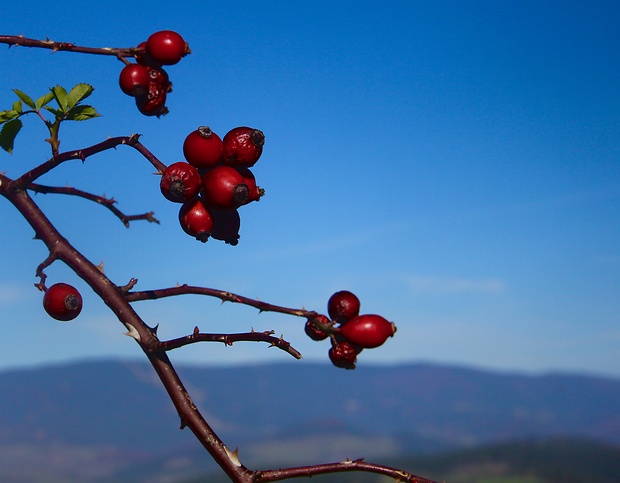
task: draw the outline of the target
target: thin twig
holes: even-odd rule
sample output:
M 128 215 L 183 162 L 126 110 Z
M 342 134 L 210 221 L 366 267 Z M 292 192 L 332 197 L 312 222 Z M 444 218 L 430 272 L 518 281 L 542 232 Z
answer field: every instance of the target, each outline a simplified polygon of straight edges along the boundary
M 276 312 L 314 320 L 318 316 L 318 312 L 299 309 L 289 308 L 269 303 L 221 290 L 184 284 L 179 286 L 161 289 L 142 291 L 126 292 L 126 299 L 130 302 L 146 300 L 153 300 L 166 297 L 191 294 L 198 295 L 203 295 L 220 299 L 223 302 L 231 302 L 251 306 L 256 308 L 261 312 Z
M 0 35 L 0 43 L 8 44 L 9 47 L 18 46 L 40 48 L 52 50 L 52 52 L 63 51 L 87 54 L 104 55 L 115 56 L 119 58 L 126 57 L 131 57 L 143 53 L 143 49 L 139 49 L 135 47 L 129 48 L 97 48 L 80 46 L 67 42 L 56 42 L 48 39 L 44 40 L 31 39 L 22 36 Z
M 373 463 L 364 462 L 362 458 L 354 461 L 349 460 L 342 462 L 289 468 L 273 470 L 257 471 L 254 474 L 254 481 L 262 483 L 302 477 L 310 477 L 322 474 L 330 474 L 343 472 L 360 471 L 381 474 L 393 478 L 398 482 L 417 483 L 437 483 L 435 481 L 420 477 L 405 471 L 394 468 Z
M 149 212 L 137 215 L 126 215 L 113 205 L 117 202 L 112 198 L 108 198 L 90 193 L 71 187 L 55 187 L 31 183 L 27 188 L 35 193 L 48 194 L 61 194 L 80 197 L 97 203 L 105 207 L 113 213 L 126 227 L 130 227 L 130 221 L 144 220 L 159 224 L 159 220 L 154 217 L 154 212 Z
M 155 350 L 169 351 L 175 349 L 198 342 L 221 342 L 230 347 L 233 343 L 242 341 L 249 342 L 265 342 L 288 353 L 297 359 L 302 359 L 301 353 L 292 347 L 291 344 L 282 338 L 274 337 L 274 331 L 238 333 L 230 334 L 201 333 L 197 326 L 192 334 L 179 338 L 159 342 L 155 348 Z
M 60 153 L 38 166 L 30 170 L 12 182 L 14 189 L 26 188 L 34 182 L 38 178 L 65 162 L 70 160 L 79 159 L 83 162 L 89 157 L 106 150 L 113 149 L 120 145 L 127 145 L 134 148 L 139 152 L 161 173 L 168 167 L 162 162 L 145 147 L 139 141 L 139 134 L 134 134 L 130 136 L 122 136 L 110 138 L 104 141 L 86 148 Z

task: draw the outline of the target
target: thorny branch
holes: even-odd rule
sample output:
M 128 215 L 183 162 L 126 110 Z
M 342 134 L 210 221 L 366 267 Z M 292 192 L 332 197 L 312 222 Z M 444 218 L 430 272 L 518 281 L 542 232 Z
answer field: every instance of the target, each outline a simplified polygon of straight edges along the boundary
M 63 51 L 88 54 L 117 56 L 118 58 L 131 57 L 144 52 L 144 49 L 132 48 L 96 48 L 80 46 L 67 42 L 56 42 L 48 39 L 44 40 L 39 40 L 27 38 L 22 36 L 4 35 L 0 35 L 0 43 L 8 44 L 9 48 L 13 46 L 17 46 L 41 48 L 52 50 L 52 52 Z
M 220 334 L 202 333 L 196 326 L 192 334 L 179 338 L 160 342 L 157 347 L 164 351 L 168 351 L 198 342 L 221 342 L 230 347 L 233 343 L 242 341 L 251 342 L 266 342 L 270 344 L 270 347 L 276 347 L 288 353 L 297 359 L 302 359 L 301 353 L 292 347 L 290 343 L 286 341 L 281 337 L 273 337 L 274 331 L 238 333 L 234 334 Z
M 148 160 L 160 173 L 164 171 L 167 166 L 163 163 L 145 147 L 139 141 L 140 134 L 133 134 L 130 136 L 122 136 L 110 138 L 104 141 L 86 148 L 59 153 L 40 165 L 30 170 L 26 173 L 12 182 L 13 188 L 27 188 L 37 179 L 66 161 L 78 159 L 84 162 L 88 157 L 106 150 L 113 149 L 120 145 L 127 145 L 134 148 Z
M 359 460 L 274 470 L 252 471 L 240 463 L 237 451 L 230 451 L 205 420 L 191 399 L 167 355 L 167 351 L 193 343 L 205 341 L 216 341 L 228 344 L 238 341 L 262 341 L 278 347 L 296 357 L 301 355 L 281 338 L 274 337 L 271 332 L 236 334 L 203 334 L 196 328 L 192 334 L 178 339 L 159 341 L 155 330 L 150 328 L 133 309 L 130 302 L 186 294 L 198 294 L 216 297 L 222 300 L 249 305 L 261 311 L 273 311 L 310 319 L 318 316 L 316 312 L 282 307 L 222 291 L 199 287 L 183 286 L 166 289 L 130 293 L 137 280 L 133 279 L 124 287 L 116 285 L 97 267 L 63 237 L 26 191 L 70 194 L 94 200 L 110 207 L 112 201 L 70 188 L 62 189 L 33 184 L 36 179 L 68 160 L 79 159 L 83 161 L 93 154 L 125 144 L 137 150 L 161 173 L 167 167 L 138 141 L 139 134 L 127 137 L 115 137 L 85 149 L 56 154 L 47 161 L 14 180 L 0 173 L 0 194 L 13 204 L 35 231 L 35 238 L 41 240 L 49 249 L 49 256 L 37 267 L 36 275 L 40 280 L 37 286 L 42 290 L 45 285 L 45 269 L 56 260 L 62 261 L 90 286 L 107 305 L 128 330 L 126 334 L 134 338 L 149 360 L 161 381 L 177 411 L 181 421 L 181 429 L 188 427 L 231 480 L 238 483 L 264 482 L 348 471 L 365 471 L 380 474 L 410 483 L 436 483 L 404 471 Z M 12 46 L 37 47 L 51 50 L 114 56 L 125 62 L 125 58 L 142 54 L 143 50 L 135 48 L 95 48 L 78 46 L 71 43 L 29 39 L 22 36 L 0 35 L 0 42 Z M 148 219 L 148 215 L 138 215 Z
M 279 481 L 285 479 L 303 477 L 310 477 L 322 474 L 330 474 L 343 472 L 360 471 L 381 474 L 393 478 L 396 482 L 419 483 L 437 483 L 433 481 L 398 469 L 376 464 L 363 461 L 363 459 L 349 460 L 341 462 L 274 470 L 255 471 L 253 481 L 262 483 L 266 482 Z
M 109 210 L 128 228 L 131 221 L 144 220 L 159 224 L 159 222 L 154 216 L 153 211 L 137 215 L 126 215 L 113 205 L 117 202 L 112 198 L 107 198 L 104 196 L 95 195 L 72 187 L 55 187 L 31 183 L 27 188 L 35 193 L 50 194 L 62 194 L 80 197 L 97 203 L 105 207 Z
M 42 284 L 45 279 L 44 269 L 56 260 L 64 262 L 101 297 L 128 330 L 127 334 L 135 339 L 153 366 L 179 415 L 182 428 L 188 427 L 232 481 L 240 483 L 263 482 L 342 471 L 367 471 L 391 476 L 400 481 L 434 483 L 402 471 L 379 465 L 357 461 L 274 470 L 252 471 L 241 464 L 237 452 L 230 451 L 206 421 L 192 400 L 166 354 L 168 350 L 188 344 L 202 338 L 217 337 L 197 332 L 180 340 L 160 341 L 153 330 L 143 321 L 131 307 L 127 290 L 134 286 L 137 280 L 133 279 L 124 287 L 117 286 L 100 270 L 62 236 L 23 188 L 15 188 L 15 184 L 6 175 L 0 174 L 0 193 L 14 205 L 35 230 L 36 237 L 45 243 L 51 254 L 36 268 Z M 301 310 L 297 311 L 257 301 L 252 302 L 257 307 L 306 317 L 313 312 Z M 285 350 L 285 343 L 266 333 L 262 335 L 232 334 L 227 337 L 237 337 L 241 340 L 247 340 L 253 337 L 257 340 L 265 337 L 267 341 Z M 223 297 L 238 302 L 253 300 L 230 294 Z M 175 289 L 164 289 L 165 296 L 172 296 Z M 199 287 L 190 287 L 185 291 L 200 293 Z M 205 290 L 212 295 L 218 291 Z
M 313 319 L 318 315 L 316 311 L 310 311 L 303 309 L 297 309 L 289 308 L 268 303 L 255 299 L 235 294 L 227 291 L 197 286 L 190 286 L 186 284 L 179 286 L 161 289 L 142 291 L 127 292 L 126 299 L 130 302 L 148 300 L 152 300 L 166 297 L 191 294 L 198 295 L 203 295 L 220 299 L 223 302 L 230 302 L 243 304 L 257 308 L 261 312 L 274 312 Z

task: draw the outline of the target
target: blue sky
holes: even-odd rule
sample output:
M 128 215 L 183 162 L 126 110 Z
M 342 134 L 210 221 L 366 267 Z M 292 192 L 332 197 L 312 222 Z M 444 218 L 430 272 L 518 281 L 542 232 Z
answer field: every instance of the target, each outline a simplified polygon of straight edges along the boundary
M 112 58 L 21 48 L 1 49 L 0 110 L 10 107 L 15 87 L 37 98 L 54 85 L 94 84 L 91 102 L 103 116 L 90 122 L 63 126 L 61 150 L 89 146 L 111 136 L 141 133 L 143 143 L 166 164 L 181 160 L 184 136 L 202 124 L 221 134 L 238 125 L 250 125 L 266 132 L 265 153 L 253 171 L 267 196 L 242 210 L 241 243 L 234 248 L 211 240 L 205 246 L 186 236 L 176 224 L 177 207 L 161 197 L 151 165 L 129 148 L 98 155 L 84 163 L 68 163 L 40 182 L 71 186 L 116 198 L 120 209 L 130 214 L 154 210 L 162 225 L 135 223 L 128 230 L 102 207 L 80 200 L 40 194 L 35 198 L 67 237 L 119 284 L 138 277 L 140 290 L 187 283 L 220 288 L 281 305 L 325 311 L 330 293 L 345 288 L 360 296 L 363 312 L 382 314 L 397 324 L 399 333 L 382 348 L 362 352 L 358 365 L 420 361 L 467 365 L 506 371 L 575 371 L 620 376 L 620 36 L 620 7 L 614 1 L 505 1 L 283 2 L 155 2 L 130 10 L 126 2 L 64 2 L 51 13 L 48 2 L 30 1 L 29 12 L 14 4 L 3 6 L 2 32 L 97 47 L 133 47 L 161 28 L 176 30 L 189 42 L 193 54 L 168 70 L 175 88 L 168 101 L 170 114 L 160 119 L 142 117 L 116 84 L 122 64 Z M 0 308 L 5 344 L 0 360 L 0 369 L 94 357 L 143 357 L 102 302 L 59 262 L 48 269 L 49 280 L 70 282 L 81 289 L 86 303 L 81 317 L 70 323 L 56 323 L 43 312 L 33 273 L 47 252 L 8 202 L 1 202 Z M 194 326 L 216 332 L 275 329 L 303 352 L 305 361 L 327 361 L 328 344 L 309 341 L 304 335 L 302 320 L 192 296 L 136 304 L 137 311 L 167 339 L 190 333 Z M 171 353 L 172 361 L 213 364 L 286 361 L 288 356 L 266 346 L 247 343 L 225 348 L 218 345 L 196 346 Z M 13 155 L 0 153 L 0 169 L 11 177 L 49 157 L 43 126 L 32 117 L 18 138 Z

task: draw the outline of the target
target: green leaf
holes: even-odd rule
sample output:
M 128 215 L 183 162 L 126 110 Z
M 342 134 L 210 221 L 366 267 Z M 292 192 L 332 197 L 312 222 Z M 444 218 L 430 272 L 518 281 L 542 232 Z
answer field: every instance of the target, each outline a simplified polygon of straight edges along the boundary
M 67 101 L 68 105 L 68 109 L 72 109 L 74 107 L 83 100 L 90 96 L 94 89 L 92 86 L 84 83 L 80 83 L 82 84 L 78 84 L 72 88 L 68 95 Z
M 20 114 L 22 113 L 22 102 L 21 100 L 19 101 L 15 101 L 13 104 L 13 110 Z
M 37 100 L 35 104 L 35 109 L 39 109 L 46 105 L 54 99 L 54 95 L 51 91 L 38 99 Z
M 36 109 L 35 104 L 33 100 L 27 95 L 21 91 L 17 89 L 13 89 L 13 91 L 21 100 L 25 104 L 32 109 Z
M 80 106 L 76 106 L 67 113 L 65 120 L 81 121 L 90 119 L 101 116 L 97 112 L 94 107 L 87 105 Z
M 65 113 L 68 109 L 67 91 L 61 86 L 58 85 L 51 89 L 51 91 L 58 104 L 61 111 Z
M 4 111 L 0 111 L 0 124 L 1 124 L 16 118 L 19 117 L 19 113 L 14 110 L 8 110 Z
M 51 113 L 57 118 L 62 118 L 63 114 L 64 116 L 64 111 L 60 110 L 61 109 L 56 109 L 49 106 L 44 106 L 44 109 Z
M 0 131 L 0 147 L 6 151 L 11 154 L 13 150 L 14 140 L 16 136 L 22 127 L 22 122 L 18 119 L 14 119 L 10 121 L 5 123 Z

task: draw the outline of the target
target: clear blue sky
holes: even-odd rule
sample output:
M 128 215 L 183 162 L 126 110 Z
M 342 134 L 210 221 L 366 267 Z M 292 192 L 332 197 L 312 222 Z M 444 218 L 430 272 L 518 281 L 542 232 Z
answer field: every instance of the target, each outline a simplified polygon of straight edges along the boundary
M 594 372 L 620 377 L 620 5 L 614 1 L 552 1 L 236 2 L 149 2 L 148 7 L 130 7 L 127 2 L 61 2 L 56 6 L 36 0 L 23 7 L 13 2 L 2 7 L 1 32 L 100 47 L 134 47 L 156 30 L 173 29 L 184 35 L 194 53 L 168 70 L 175 88 L 167 103 L 172 113 L 161 119 L 143 118 L 116 84 L 122 64 L 112 58 L 22 48 L 0 49 L 0 109 L 9 108 L 16 87 L 37 98 L 55 84 L 91 83 L 96 89 L 90 100 L 103 115 L 100 119 L 63 126 L 61 151 L 88 146 L 111 136 L 141 133 L 144 144 L 168 164 L 182 159 L 182 141 L 201 124 L 221 134 L 238 125 L 251 125 L 266 132 L 265 152 L 254 172 L 267 193 L 263 200 L 242 209 L 241 243 L 235 248 L 211 240 L 205 246 L 186 236 L 176 224 L 177 207 L 162 198 L 151 166 L 129 147 L 63 166 L 40 182 L 72 186 L 117 198 L 120 209 L 131 214 L 154 210 L 162 225 L 136 223 L 128 230 L 103 208 L 81 200 L 39 195 L 36 199 L 68 238 L 119 284 L 138 277 L 140 290 L 186 283 L 216 287 L 278 304 L 324 311 L 329 295 L 340 288 L 355 291 L 362 301 L 362 312 L 381 313 L 398 324 L 398 335 L 381 348 L 361 353 L 359 364 L 427 361 L 470 365 L 497 370 Z M 47 270 L 50 282 L 65 281 L 81 288 L 86 302 L 83 314 L 71 323 L 54 322 L 43 313 L 33 273 L 47 251 L 9 203 L 1 201 L 0 310 L 4 341 L 0 368 L 107 356 L 143 357 L 105 306 L 59 262 Z M 190 333 L 194 326 L 217 332 L 275 329 L 303 352 L 305 361 L 327 360 L 328 343 L 314 343 L 303 335 L 303 321 L 194 296 L 136 304 L 137 311 L 167 339 Z M 197 346 L 172 353 L 173 361 L 216 364 L 289 360 L 284 353 L 249 342 L 226 348 L 215 345 Z M 14 176 L 50 156 L 43 126 L 32 117 L 16 142 L 14 155 L 0 153 L 0 170 Z

